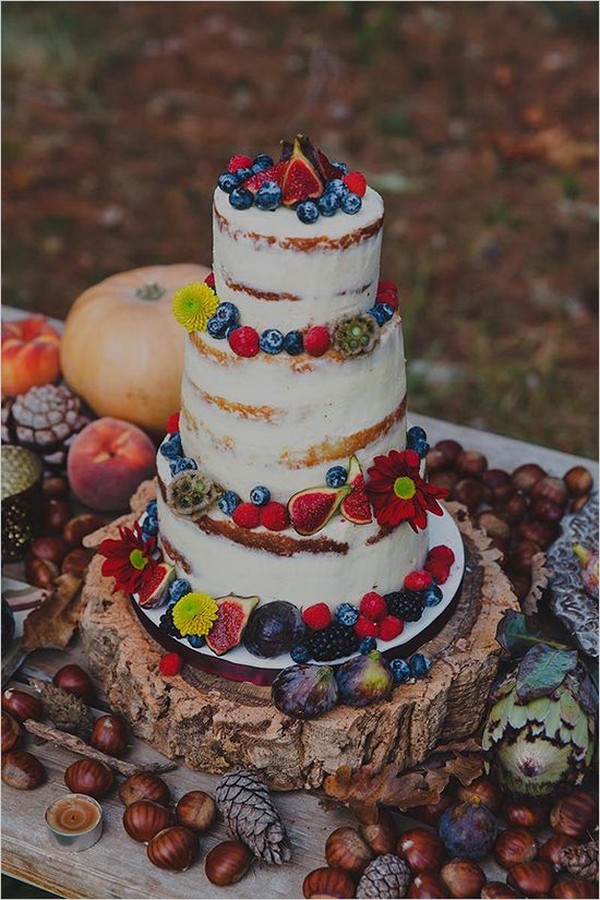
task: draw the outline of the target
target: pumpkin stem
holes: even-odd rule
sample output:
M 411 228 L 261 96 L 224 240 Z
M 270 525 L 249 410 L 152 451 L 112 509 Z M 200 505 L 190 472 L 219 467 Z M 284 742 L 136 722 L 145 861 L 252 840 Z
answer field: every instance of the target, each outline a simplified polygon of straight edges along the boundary
M 136 289 L 136 295 L 139 299 L 146 300 L 159 300 L 166 292 L 166 288 L 156 282 L 149 282 L 140 288 Z

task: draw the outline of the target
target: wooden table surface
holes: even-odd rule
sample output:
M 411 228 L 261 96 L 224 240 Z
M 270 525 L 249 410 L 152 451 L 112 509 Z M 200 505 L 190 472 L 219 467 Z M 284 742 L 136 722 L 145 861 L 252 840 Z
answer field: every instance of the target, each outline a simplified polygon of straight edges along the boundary
M 121 822 L 123 807 L 116 796 L 103 801 L 104 832 L 100 841 L 91 849 L 79 854 L 69 853 L 51 844 L 45 830 L 44 813 L 47 806 L 65 791 L 63 776 L 66 767 L 78 757 L 51 744 L 37 743 L 30 737 L 28 746 L 42 761 L 48 772 L 47 782 L 40 788 L 29 793 L 2 786 L 2 871 L 65 897 L 178 898 L 301 898 L 303 877 L 312 869 L 324 865 L 324 847 L 327 836 L 341 824 L 355 824 L 352 815 L 345 810 L 323 811 L 317 795 L 302 791 L 275 795 L 275 801 L 288 828 L 293 849 L 292 863 L 279 867 L 255 866 L 241 882 L 231 888 L 215 888 L 205 877 L 202 858 L 211 847 L 227 837 L 222 822 L 201 839 L 201 859 L 186 873 L 172 874 L 156 869 L 147 860 L 144 846 L 126 837 Z M 598 464 L 590 460 L 418 415 L 410 414 L 411 424 L 422 424 L 432 444 L 441 438 L 454 438 L 470 449 L 476 449 L 486 454 L 490 466 L 511 469 L 524 462 L 538 462 L 551 474 L 561 476 L 572 466 L 579 463 L 588 466 L 598 484 Z M 13 683 L 24 682 L 31 676 L 49 679 L 57 669 L 69 662 L 87 663 L 76 641 L 67 651 L 35 651 L 13 677 Z M 212 792 L 218 777 L 192 771 L 181 765 L 164 776 L 176 800 L 188 790 L 203 789 Z M 138 739 L 133 739 L 127 758 L 139 763 L 163 759 L 157 752 Z M 488 876 L 504 881 L 504 873 L 486 865 Z

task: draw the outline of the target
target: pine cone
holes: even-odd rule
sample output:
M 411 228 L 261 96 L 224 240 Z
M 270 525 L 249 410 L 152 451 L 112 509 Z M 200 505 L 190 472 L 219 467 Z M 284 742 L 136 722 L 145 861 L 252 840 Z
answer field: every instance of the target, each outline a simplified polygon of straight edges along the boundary
M 562 850 L 559 860 L 561 867 L 567 870 L 573 877 L 593 881 L 598 880 L 598 842 L 594 841 L 585 844 L 568 847 Z
M 407 893 L 411 878 L 410 870 L 407 864 L 395 854 L 390 853 L 378 857 L 367 866 L 359 882 L 356 893 L 356 898 L 404 898 Z
M 10 406 L 3 410 L 3 423 L 2 440 L 22 446 L 39 453 L 47 469 L 59 471 L 64 469 L 68 448 L 74 437 L 90 420 L 83 410 L 81 400 L 65 385 L 47 385 L 34 387 L 24 394 L 18 396 Z
M 216 786 L 215 799 L 231 834 L 247 845 L 258 858 L 266 862 L 279 865 L 290 860 L 291 850 L 285 828 L 272 802 L 268 788 L 259 774 L 250 770 L 235 770 L 224 776 Z

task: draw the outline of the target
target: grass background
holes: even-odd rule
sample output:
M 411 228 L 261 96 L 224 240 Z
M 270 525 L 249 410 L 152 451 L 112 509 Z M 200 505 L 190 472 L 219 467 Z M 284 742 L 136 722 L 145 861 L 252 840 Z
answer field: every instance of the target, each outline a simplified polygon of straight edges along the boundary
M 330 154 L 362 170 L 387 201 L 382 275 L 399 283 L 409 363 L 410 408 L 420 412 L 588 456 L 597 456 L 597 4 L 584 2 L 400 3 L 246 3 L 12 2 L 3 8 L 4 302 L 63 316 L 82 289 L 114 272 L 141 265 L 187 261 L 211 262 L 211 193 L 232 152 L 277 152 L 279 139 L 304 130 Z

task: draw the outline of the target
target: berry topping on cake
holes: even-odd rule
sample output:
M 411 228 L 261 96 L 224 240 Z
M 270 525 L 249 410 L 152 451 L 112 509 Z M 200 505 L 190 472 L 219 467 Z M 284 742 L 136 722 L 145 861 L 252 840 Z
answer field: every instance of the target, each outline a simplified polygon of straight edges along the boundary
M 252 529 L 256 528 L 260 525 L 261 519 L 260 509 L 252 503 L 248 502 L 241 502 L 235 509 L 232 514 L 233 521 L 238 526 L 243 528 Z
M 350 459 L 348 474 L 347 483 L 351 488 L 351 492 L 344 499 L 340 507 L 340 513 L 346 520 L 358 525 L 369 524 L 372 520 L 372 514 L 370 504 L 367 496 L 364 478 L 362 472 L 359 461 L 354 454 Z
M 190 582 L 185 579 L 176 579 L 169 584 L 167 599 L 168 603 L 174 603 L 192 591 Z
M 160 447 L 160 454 L 167 459 L 172 460 L 182 457 L 183 452 L 180 435 L 176 430 L 168 438 L 164 440 Z
M 229 194 L 229 202 L 235 209 L 242 210 L 248 209 L 253 205 L 254 197 L 250 190 L 244 187 L 235 187 Z
M 340 207 L 340 200 L 338 196 L 332 192 L 325 192 L 319 199 L 317 203 L 320 214 L 326 217 L 329 217 L 334 215 Z
M 358 649 L 360 654 L 367 654 L 373 650 L 377 647 L 377 639 L 371 636 L 366 636 L 360 641 Z
M 347 485 L 341 488 L 320 487 L 307 489 L 293 495 L 288 504 L 288 514 L 293 527 L 300 535 L 311 535 L 322 529 L 336 512 L 340 504 L 351 488 Z
M 446 582 L 449 576 L 450 570 L 455 558 L 453 551 L 445 545 L 438 545 L 430 550 L 425 561 L 424 568 L 435 580 L 438 584 L 442 584 Z
M 253 328 L 249 326 L 243 326 L 233 331 L 229 336 L 229 345 L 236 355 L 249 358 L 256 356 L 260 348 L 259 336 L 257 331 Z
M 360 613 L 367 618 L 373 621 L 377 621 L 386 616 L 388 611 L 384 598 L 374 590 L 365 594 L 360 602 L 359 609 Z
M 328 329 L 324 326 L 316 325 L 309 328 L 304 337 L 304 349 L 310 355 L 316 357 L 322 356 L 329 348 L 331 344 L 331 340 Z
M 443 600 L 443 594 L 442 590 L 436 582 L 433 580 L 431 586 L 422 592 L 422 598 L 425 607 L 432 607 L 437 605 Z
M 255 205 L 258 209 L 266 211 L 275 211 L 282 203 L 282 192 L 277 182 L 270 180 L 266 180 L 256 193 L 255 201 Z
M 273 166 L 273 160 L 271 156 L 265 153 L 259 153 L 254 159 L 251 166 L 254 172 L 258 172 L 267 170 Z
M 412 426 L 407 432 L 407 448 L 414 450 L 421 458 L 425 458 L 430 448 L 425 430 L 419 426 Z
M 303 200 L 296 205 L 296 213 L 299 219 L 305 224 L 312 224 L 319 218 L 319 207 L 313 200 Z
M 410 591 L 422 591 L 430 587 L 432 583 L 432 577 L 430 573 L 424 570 L 415 570 L 407 575 L 404 580 L 403 584 L 406 589 Z
M 350 193 L 356 194 L 360 199 L 364 196 L 366 191 L 367 185 L 366 179 L 362 173 L 358 171 L 354 171 L 343 175 L 342 180 L 347 187 Z
M 214 272 L 211 271 L 205 278 L 204 280 L 204 284 L 205 284 L 213 290 L 215 289 L 215 279 Z
M 231 516 L 235 510 L 240 504 L 242 502 L 240 497 L 234 491 L 228 490 L 219 498 L 218 505 L 219 509 L 226 515 Z
M 206 643 L 215 654 L 220 656 L 239 645 L 245 628 L 252 610 L 258 605 L 260 599 L 256 596 L 246 597 L 240 597 L 233 594 L 216 600 L 218 610 L 216 620 L 206 636 Z
M 193 470 L 197 470 L 198 466 L 194 459 L 187 457 L 177 457 L 179 458 L 172 459 L 169 464 L 171 473 L 174 476 L 184 471 Z
M 389 614 L 398 618 L 405 622 L 414 622 L 420 620 L 423 610 L 423 601 L 420 593 L 404 590 L 393 592 L 385 595 L 385 599 Z
M 379 326 L 382 326 L 388 322 L 394 315 L 394 310 L 391 305 L 384 303 L 378 303 L 366 312 L 373 317 Z
M 284 342 L 284 335 L 277 329 L 272 328 L 270 329 L 264 330 L 260 336 L 260 349 L 271 355 L 277 355 L 282 351 Z
M 321 631 L 327 628 L 332 623 L 332 616 L 329 607 L 324 603 L 317 603 L 303 610 L 302 615 L 303 620 L 308 627 L 314 631 Z
M 300 354 L 304 351 L 304 342 L 302 333 L 296 330 L 294 330 L 287 333 L 284 339 L 283 348 L 289 355 L 296 356 Z
M 286 505 L 273 501 L 269 501 L 265 506 L 261 507 L 261 525 L 271 531 L 279 532 L 286 529 L 289 525 L 289 520 Z
M 379 636 L 379 624 L 369 617 L 360 614 L 354 626 L 355 633 L 359 639 L 370 636 L 375 638 Z
M 265 184 L 272 183 L 277 188 L 279 196 L 279 203 L 281 203 L 282 195 L 281 186 L 287 166 L 286 162 L 281 162 L 276 165 L 259 171 L 253 174 L 244 182 L 243 187 L 257 195 L 259 191 Z
M 168 677 L 177 675 L 183 667 L 183 660 L 181 656 L 173 651 L 162 656 L 159 665 L 160 674 Z
M 252 166 L 253 162 L 252 158 L 243 154 L 239 154 L 231 157 L 227 165 L 228 172 L 233 173 L 237 172 L 240 168 L 249 168 Z
M 387 615 L 379 622 L 380 636 L 381 640 L 385 641 L 389 641 L 394 639 L 401 634 L 404 628 L 404 624 L 402 620 L 395 616 L 391 615 Z
M 320 197 L 323 192 L 323 184 L 313 164 L 308 158 L 305 152 L 309 148 L 310 140 L 299 134 L 295 139 L 290 160 L 287 164 L 282 183 L 283 204 L 287 206 L 293 206 L 301 201 Z
M 168 419 L 166 425 L 166 429 L 167 433 L 172 434 L 176 434 L 179 430 L 179 425 L 180 415 L 179 411 L 171 414 Z
M 362 206 L 362 200 L 356 193 L 348 193 L 341 201 L 341 207 L 344 212 L 350 215 L 358 213 Z
M 325 192 L 332 194 L 337 197 L 340 202 L 344 197 L 348 195 L 349 191 L 348 187 L 343 181 L 341 177 L 337 177 L 328 181 L 325 186 Z
M 346 484 L 348 477 L 348 472 L 346 468 L 340 465 L 332 466 L 327 470 L 325 478 L 326 484 L 330 487 L 341 487 Z
M 229 194 L 240 185 L 240 176 L 236 173 L 225 172 L 220 175 L 217 180 L 218 185 L 225 193 Z
M 186 639 L 190 646 L 197 650 L 202 647 L 207 643 L 204 637 L 200 635 L 191 634 L 186 636 Z
M 446 545 L 437 545 L 429 550 L 427 557 L 427 561 L 434 560 L 445 561 L 448 566 L 451 566 L 455 560 L 455 555 L 452 549 Z
M 382 304 L 384 303 L 392 307 L 395 312 L 399 306 L 397 287 L 392 281 L 379 281 L 376 302 L 378 304 Z
M 263 485 L 258 485 L 250 490 L 250 502 L 256 506 L 264 506 L 269 502 L 271 494 L 268 488 Z
M 342 603 L 337 608 L 335 612 L 335 619 L 341 624 L 348 626 L 354 626 L 356 623 L 359 616 L 358 609 L 353 605 L 349 603 Z
M 159 622 L 160 627 L 165 633 L 171 637 L 180 638 L 182 637 L 181 633 L 175 625 L 173 621 L 173 605 L 170 605 L 160 617 Z
M 325 630 L 312 633 L 306 643 L 312 658 L 318 661 L 329 661 L 350 655 L 357 650 L 359 640 L 353 628 L 345 626 L 334 620 Z
M 239 320 L 239 311 L 235 304 L 228 302 L 223 302 L 218 305 L 213 317 L 223 326 L 225 327 L 237 324 Z

